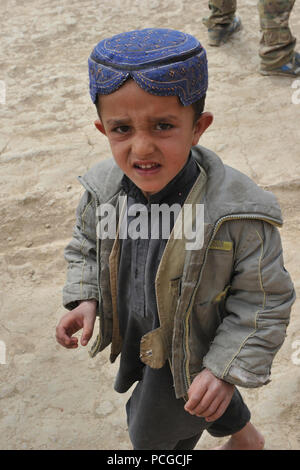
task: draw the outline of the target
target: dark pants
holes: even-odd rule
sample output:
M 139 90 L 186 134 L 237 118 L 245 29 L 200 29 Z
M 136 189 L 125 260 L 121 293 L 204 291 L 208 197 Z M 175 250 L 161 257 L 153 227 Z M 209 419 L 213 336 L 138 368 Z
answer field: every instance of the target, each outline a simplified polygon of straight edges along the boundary
M 211 426 L 205 430 L 214 437 L 223 437 L 234 434 L 242 429 L 250 420 L 250 412 L 249 410 L 243 401 L 242 397 L 237 389 L 236 389 L 232 399 L 224 414 L 217 420 L 212 423 Z M 176 450 L 190 450 L 194 449 L 202 434 L 202 432 L 190 438 L 179 441 L 177 445 L 173 448 Z
M 168 364 L 160 369 L 152 369 L 146 366 L 144 370 L 143 378 L 137 385 L 126 406 L 129 435 L 135 450 L 149 449 L 148 450 L 160 449 L 164 450 L 181 449 L 191 450 L 195 447 L 205 429 L 214 437 L 224 437 L 235 433 L 242 429 L 250 420 L 250 412 L 236 388 L 231 401 L 223 415 L 217 420 L 211 423 L 206 422 L 204 418 L 191 415 L 184 410 L 184 399 L 176 399 L 173 386 L 173 379 Z

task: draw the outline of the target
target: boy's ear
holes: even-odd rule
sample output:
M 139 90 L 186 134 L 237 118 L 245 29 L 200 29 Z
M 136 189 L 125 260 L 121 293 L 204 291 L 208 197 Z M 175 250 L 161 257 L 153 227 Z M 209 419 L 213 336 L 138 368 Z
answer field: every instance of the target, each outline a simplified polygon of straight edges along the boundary
M 197 144 L 201 136 L 213 122 L 213 117 L 212 113 L 208 112 L 204 112 L 199 118 L 196 122 L 194 126 L 194 136 L 192 146 L 193 144 L 193 146 Z
M 106 132 L 104 127 L 101 121 L 99 120 L 101 119 L 97 119 L 94 123 L 95 126 L 102 134 L 106 135 Z

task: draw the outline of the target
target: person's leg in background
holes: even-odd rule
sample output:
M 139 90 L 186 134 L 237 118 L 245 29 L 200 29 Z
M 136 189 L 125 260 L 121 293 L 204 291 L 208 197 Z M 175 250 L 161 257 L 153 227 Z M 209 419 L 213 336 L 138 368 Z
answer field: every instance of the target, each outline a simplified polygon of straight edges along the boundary
M 208 33 L 209 45 L 218 46 L 227 41 L 230 36 L 234 33 L 240 30 L 242 26 L 240 18 L 235 15 L 237 6 L 237 0 L 209 0 L 208 5 L 211 12 L 209 16 L 203 19 L 203 23 L 208 27 Z
M 213 28 L 218 25 L 228 25 L 234 19 L 237 6 L 237 0 L 209 0 L 208 4 L 209 10 L 210 8 L 211 13 L 209 17 L 204 19 L 204 24 L 209 28 Z
M 300 54 L 294 52 L 296 41 L 295 37 L 293 36 L 289 27 L 289 18 L 295 2 L 295 0 L 258 0 L 258 6 L 262 35 L 260 43 L 259 53 L 261 60 L 261 67 L 260 72 L 264 75 L 283 75 L 300 76 Z
M 296 40 L 292 34 L 289 27 L 289 19 L 295 0 L 258 0 L 258 8 L 262 33 L 259 50 L 259 54 L 261 59 L 260 73 L 264 75 L 279 75 L 296 77 L 300 75 L 300 54 L 294 51 Z M 237 0 L 209 0 L 208 5 L 211 12 L 209 16 L 203 19 L 203 23 L 208 27 L 208 44 L 214 46 L 219 46 L 224 43 L 236 32 L 240 30 L 242 26 L 240 18 L 236 14 Z

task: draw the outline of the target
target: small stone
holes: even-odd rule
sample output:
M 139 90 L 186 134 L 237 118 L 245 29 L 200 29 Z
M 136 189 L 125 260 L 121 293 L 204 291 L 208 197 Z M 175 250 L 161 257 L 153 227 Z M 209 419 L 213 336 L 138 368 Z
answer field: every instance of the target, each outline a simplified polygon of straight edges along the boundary
M 67 32 L 67 25 L 63 24 L 58 24 L 57 26 L 57 30 L 60 34 L 61 33 Z
M 68 185 L 67 187 L 67 191 L 70 191 L 72 189 L 72 185 Z
M 109 414 L 113 412 L 114 408 L 111 402 L 109 401 L 104 401 L 99 405 L 95 411 L 96 415 L 100 416 L 100 417 L 109 415 Z
M 28 248 L 32 246 L 33 244 L 33 242 L 31 241 L 27 241 L 29 242 L 26 242 L 25 246 Z
M 221 144 L 217 147 L 217 151 L 220 152 L 221 152 L 227 148 L 227 144 Z
M 61 111 L 61 112 L 56 113 L 55 117 L 56 121 L 62 122 L 60 121 L 66 121 L 67 119 L 67 115 L 65 111 Z
M 45 223 L 45 228 L 49 229 L 50 227 L 51 229 L 51 226 L 48 222 L 46 225 Z
M 66 18 L 65 19 L 65 23 L 70 26 L 73 26 L 77 24 L 77 19 L 75 17 L 71 16 L 70 16 Z

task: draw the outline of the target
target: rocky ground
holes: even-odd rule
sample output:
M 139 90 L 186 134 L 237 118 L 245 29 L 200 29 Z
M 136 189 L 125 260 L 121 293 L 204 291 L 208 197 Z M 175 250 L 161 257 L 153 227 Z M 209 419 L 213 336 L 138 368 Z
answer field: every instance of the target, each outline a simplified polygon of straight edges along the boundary
M 0 449 L 131 449 L 127 434 L 124 405 L 130 393 L 120 395 L 112 391 L 114 377 L 118 364 L 108 365 L 108 351 L 91 360 L 86 349 L 65 350 L 55 342 L 55 327 L 64 310 L 61 304 L 61 293 L 65 278 L 64 248 L 71 236 L 76 208 L 82 189 L 76 177 L 85 173 L 93 164 L 109 155 L 109 148 L 104 136 L 100 135 L 92 125 L 96 115 L 88 93 L 87 58 L 93 46 L 102 38 L 127 30 L 148 27 L 170 27 L 196 35 L 207 49 L 210 73 L 210 86 L 206 108 L 215 114 L 214 124 L 203 137 L 201 143 L 218 153 L 226 163 L 244 172 L 259 184 L 275 193 L 282 207 L 285 224 L 281 231 L 286 267 L 291 272 L 298 294 L 300 290 L 300 259 L 299 254 L 300 224 L 300 168 L 299 151 L 300 81 L 275 77 L 263 77 L 258 74 L 259 22 L 255 0 L 240 1 L 239 11 L 244 23 L 244 30 L 223 47 L 216 49 L 207 45 L 207 35 L 201 19 L 207 12 L 206 1 L 202 0 L 101 0 L 51 0 L 2 0 L 0 6 L 0 112 L 1 121 L 0 142 L 0 214 L 1 220 L 0 253 L 1 284 L 0 299 Z M 299 300 L 294 307 L 286 341 L 274 361 L 272 383 L 260 389 L 244 390 L 243 394 L 252 411 L 252 421 L 264 432 L 267 449 L 300 449 L 299 403 L 300 341 Z M 297 1 L 290 22 L 294 34 L 300 38 L 300 5 Z M 196 449 L 208 449 L 220 443 L 205 433 Z

